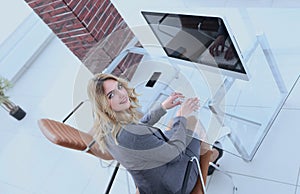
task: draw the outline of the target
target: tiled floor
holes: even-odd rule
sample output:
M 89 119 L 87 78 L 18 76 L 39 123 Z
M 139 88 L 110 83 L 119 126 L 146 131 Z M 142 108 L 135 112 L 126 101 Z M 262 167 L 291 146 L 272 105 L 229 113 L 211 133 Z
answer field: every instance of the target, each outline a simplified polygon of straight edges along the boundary
M 62 148 L 50 143 L 40 132 L 37 125 L 37 120 L 44 117 L 62 120 L 74 106 L 73 90 L 81 64 L 60 41 L 54 39 L 48 47 L 16 84 L 9 94 L 13 100 L 27 111 L 27 115 L 23 121 L 17 121 L 8 115 L 4 110 L 0 109 L 0 194 L 64 194 L 68 193 L 77 194 L 94 194 L 103 193 L 113 169 L 107 162 L 102 163 L 95 157 L 82 153 Z M 299 143 L 300 131 L 298 127 L 300 123 L 300 83 L 299 79 L 251 162 L 246 162 L 232 155 L 225 153 L 220 162 L 221 167 L 231 174 L 238 189 L 237 193 L 242 194 L 256 193 L 261 194 L 300 194 L 300 164 Z M 224 194 L 231 193 L 231 182 L 227 177 L 217 171 L 208 181 L 208 194 Z M 111 193 L 135 193 L 132 180 L 123 168 L 119 173 Z M 299 51 L 292 50 L 290 56 L 287 50 L 285 56 L 278 56 L 278 60 L 296 71 L 292 72 L 299 75 L 298 67 Z M 290 83 L 295 80 L 295 76 L 286 78 L 286 82 Z M 67 122 L 75 126 L 76 121 L 72 119 Z M 289 72 L 284 68 L 282 72 Z M 271 1 L 278 3 L 280 1 Z

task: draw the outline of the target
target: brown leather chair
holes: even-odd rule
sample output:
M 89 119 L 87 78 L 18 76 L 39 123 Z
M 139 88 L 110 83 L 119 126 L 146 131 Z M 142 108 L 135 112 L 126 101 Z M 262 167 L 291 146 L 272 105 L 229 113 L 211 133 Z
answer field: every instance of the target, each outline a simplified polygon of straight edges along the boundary
M 208 169 L 210 165 L 210 160 L 212 153 L 211 149 L 210 151 L 209 149 L 206 153 L 200 156 L 200 165 L 201 173 L 193 190 L 191 193 L 192 194 L 201 194 L 206 193 L 206 188 L 203 188 L 203 184 L 205 186 L 206 184 L 208 172 Z M 201 177 L 202 175 L 202 179 Z M 202 181 L 204 182 L 201 182 Z
M 93 137 L 89 134 L 85 132 L 79 130 L 66 124 L 54 120 L 48 119 L 39 119 L 38 122 L 39 127 L 42 132 L 48 140 L 55 144 L 68 148 L 86 152 L 104 160 L 112 160 L 114 159 L 110 154 L 106 153 L 105 154 L 101 152 L 98 148 L 98 146 L 93 146 L 95 142 L 94 143 Z
M 60 146 L 85 152 L 95 156 L 101 159 L 108 160 L 115 160 L 110 154 L 106 153 L 105 154 L 101 152 L 90 134 L 79 130 L 71 126 L 61 122 L 49 119 L 41 119 L 37 121 L 40 129 L 46 138 L 51 142 Z M 206 153 L 200 156 L 200 164 L 201 173 L 193 190 L 191 194 L 205 194 L 206 192 L 205 186 L 206 184 L 208 169 L 210 165 L 210 158 L 213 151 L 209 150 Z M 111 187 L 118 170 L 120 164 L 118 163 L 113 173 L 105 193 L 109 193 Z
M 92 146 L 96 143 L 91 135 L 85 132 L 79 130 L 71 126 L 64 123 L 49 119 L 39 119 L 38 124 L 40 129 L 46 138 L 51 142 L 60 146 L 85 152 L 95 156 L 101 159 L 108 160 L 115 160 L 110 154 L 106 153 L 102 153 L 98 148 L 98 146 Z M 105 192 L 107 194 L 109 193 L 120 165 L 121 164 L 117 163 L 109 182 Z

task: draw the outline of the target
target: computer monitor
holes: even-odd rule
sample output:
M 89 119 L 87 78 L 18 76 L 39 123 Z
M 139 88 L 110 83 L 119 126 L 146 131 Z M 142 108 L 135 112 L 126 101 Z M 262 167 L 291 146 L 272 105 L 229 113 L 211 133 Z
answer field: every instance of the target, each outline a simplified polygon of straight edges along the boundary
M 249 76 L 246 70 L 240 50 L 230 29 L 224 18 L 219 16 L 197 15 L 180 14 L 172 13 L 167 13 L 147 11 L 141 11 L 143 16 L 161 45 L 167 56 L 173 59 L 186 61 L 195 63 L 202 69 L 220 72 L 225 75 L 244 80 L 249 80 Z

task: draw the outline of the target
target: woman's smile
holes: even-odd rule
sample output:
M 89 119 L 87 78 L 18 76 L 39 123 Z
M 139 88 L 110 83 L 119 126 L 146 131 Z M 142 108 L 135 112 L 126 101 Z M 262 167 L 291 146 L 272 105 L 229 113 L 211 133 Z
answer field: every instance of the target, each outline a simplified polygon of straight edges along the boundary
M 122 111 L 127 110 L 130 106 L 131 105 L 129 99 L 128 94 L 126 90 L 118 81 L 112 80 L 106 80 L 103 84 L 104 90 L 106 94 L 108 101 L 111 107 L 114 111 Z

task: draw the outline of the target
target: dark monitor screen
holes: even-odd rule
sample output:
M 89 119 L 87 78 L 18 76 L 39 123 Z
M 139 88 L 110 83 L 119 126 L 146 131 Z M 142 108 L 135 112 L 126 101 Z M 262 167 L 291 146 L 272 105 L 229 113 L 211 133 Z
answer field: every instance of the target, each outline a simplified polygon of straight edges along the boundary
M 241 79 L 248 80 L 248 76 L 241 60 L 241 54 L 235 41 L 234 40 L 233 36 L 228 29 L 228 27 L 223 18 L 215 16 L 207 16 L 189 15 L 169 13 L 160 13 L 156 12 L 142 11 L 142 15 L 146 20 L 168 57 L 170 57 L 203 65 L 207 67 L 226 71 L 231 76 Z

